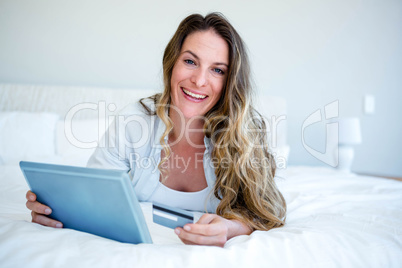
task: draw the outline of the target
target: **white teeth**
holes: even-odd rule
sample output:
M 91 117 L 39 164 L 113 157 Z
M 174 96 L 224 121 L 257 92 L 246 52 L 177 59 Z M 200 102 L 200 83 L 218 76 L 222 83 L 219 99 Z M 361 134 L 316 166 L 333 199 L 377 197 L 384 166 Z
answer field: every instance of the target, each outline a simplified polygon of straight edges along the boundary
M 195 98 L 199 99 L 203 99 L 207 97 L 206 95 L 195 94 L 183 88 L 181 89 L 187 94 Z

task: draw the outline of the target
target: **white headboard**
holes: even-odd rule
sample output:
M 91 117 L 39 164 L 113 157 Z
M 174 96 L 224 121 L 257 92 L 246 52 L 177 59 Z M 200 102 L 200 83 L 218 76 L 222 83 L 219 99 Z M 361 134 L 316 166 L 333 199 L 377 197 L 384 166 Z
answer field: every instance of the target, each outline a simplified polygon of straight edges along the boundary
M 106 105 L 113 104 L 116 106 L 115 112 L 120 110 L 130 103 L 138 101 L 140 98 L 147 97 L 158 92 L 153 90 L 97 88 L 93 87 L 52 86 L 30 85 L 8 84 L 0 84 L 0 112 L 9 111 L 44 112 L 50 112 L 59 114 L 63 119 L 67 112 L 78 104 L 88 103 L 97 104 L 104 101 Z M 74 119 L 88 119 L 98 117 L 98 111 L 86 109 L 75 114 Z M 107 109 L 106 109 L 107 114 L 114 114 Z

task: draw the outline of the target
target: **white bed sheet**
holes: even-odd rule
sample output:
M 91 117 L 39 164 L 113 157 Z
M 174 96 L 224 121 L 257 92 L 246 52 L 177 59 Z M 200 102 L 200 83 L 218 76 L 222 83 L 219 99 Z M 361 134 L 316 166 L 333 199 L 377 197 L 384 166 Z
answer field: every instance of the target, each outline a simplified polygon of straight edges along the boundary
M 170 229 L 151 223 L 151 204 L 142 202 L 142 207 L 150 229 L 154 244 L 133 245 L 120 243 L 84 233 L 66 229 L 54 229 L 31 223 L 29 211 L 25 207 L 25 194 L 28 188 L 18 166 L 0 166 L 0 267 L 196 267 L 402 267 L 402 182 L 379 178 L 360 176 L 338 172 L 331 169 L 307 167 L 290 167 L 278 175 L 277 182 L 288 203 L 287 221 L 285 226 L 265 232 L 257 231 L 249 236 L 240 236 L 227 241 L 225 248 L 183 245 Z

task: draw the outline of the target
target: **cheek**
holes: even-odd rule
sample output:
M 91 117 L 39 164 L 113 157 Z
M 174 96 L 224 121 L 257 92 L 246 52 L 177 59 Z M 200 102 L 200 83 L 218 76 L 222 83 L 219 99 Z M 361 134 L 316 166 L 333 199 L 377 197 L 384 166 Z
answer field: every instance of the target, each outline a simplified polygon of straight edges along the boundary
M 216 83 L 214 88 L 216 89 L 214 90 L 217 97 L 218 98 L 223 94 L 225 83 L 227 81 L 223 80 L 225 81 L 217 81 L 217 83 Z
M 214 96 L 212 100 L 211 98 L 212 102 L 211 104 L 213 105 L 213 106 L 217 104 L 221 98 L 221 95 L 222 97 L 224 91 L 223 88 L 223 84 L 220 84 L 219 87 L 215 87 L 213 91 L 214 91 Z
M 186 70 L 181 67 L 181 66 L 176 64 L 173 68 L 172 73 L 171 79 L 171 83 L 172 89 L 175 85 L 176 86 L 178 85 L 176 84 L 185 79 L 186 75 Z

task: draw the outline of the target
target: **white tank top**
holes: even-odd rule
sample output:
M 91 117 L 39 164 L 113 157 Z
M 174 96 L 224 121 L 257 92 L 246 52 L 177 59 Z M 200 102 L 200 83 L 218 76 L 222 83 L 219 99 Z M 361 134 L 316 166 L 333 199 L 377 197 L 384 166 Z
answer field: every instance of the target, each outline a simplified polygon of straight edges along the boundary
M 200 191 L 194 192 L 184 192 L 175 190 L 168 187 L 159 182 L 158 186 L 151 196 L 147 201 L 154 202 L 167 205 L 168 206 L 179 208 L 187 210 L 203 212 L 215 213 L 216 208 L 217 204 L 214 204 L 212 197 L 213 195 L 213 188 L 209 186 Z

